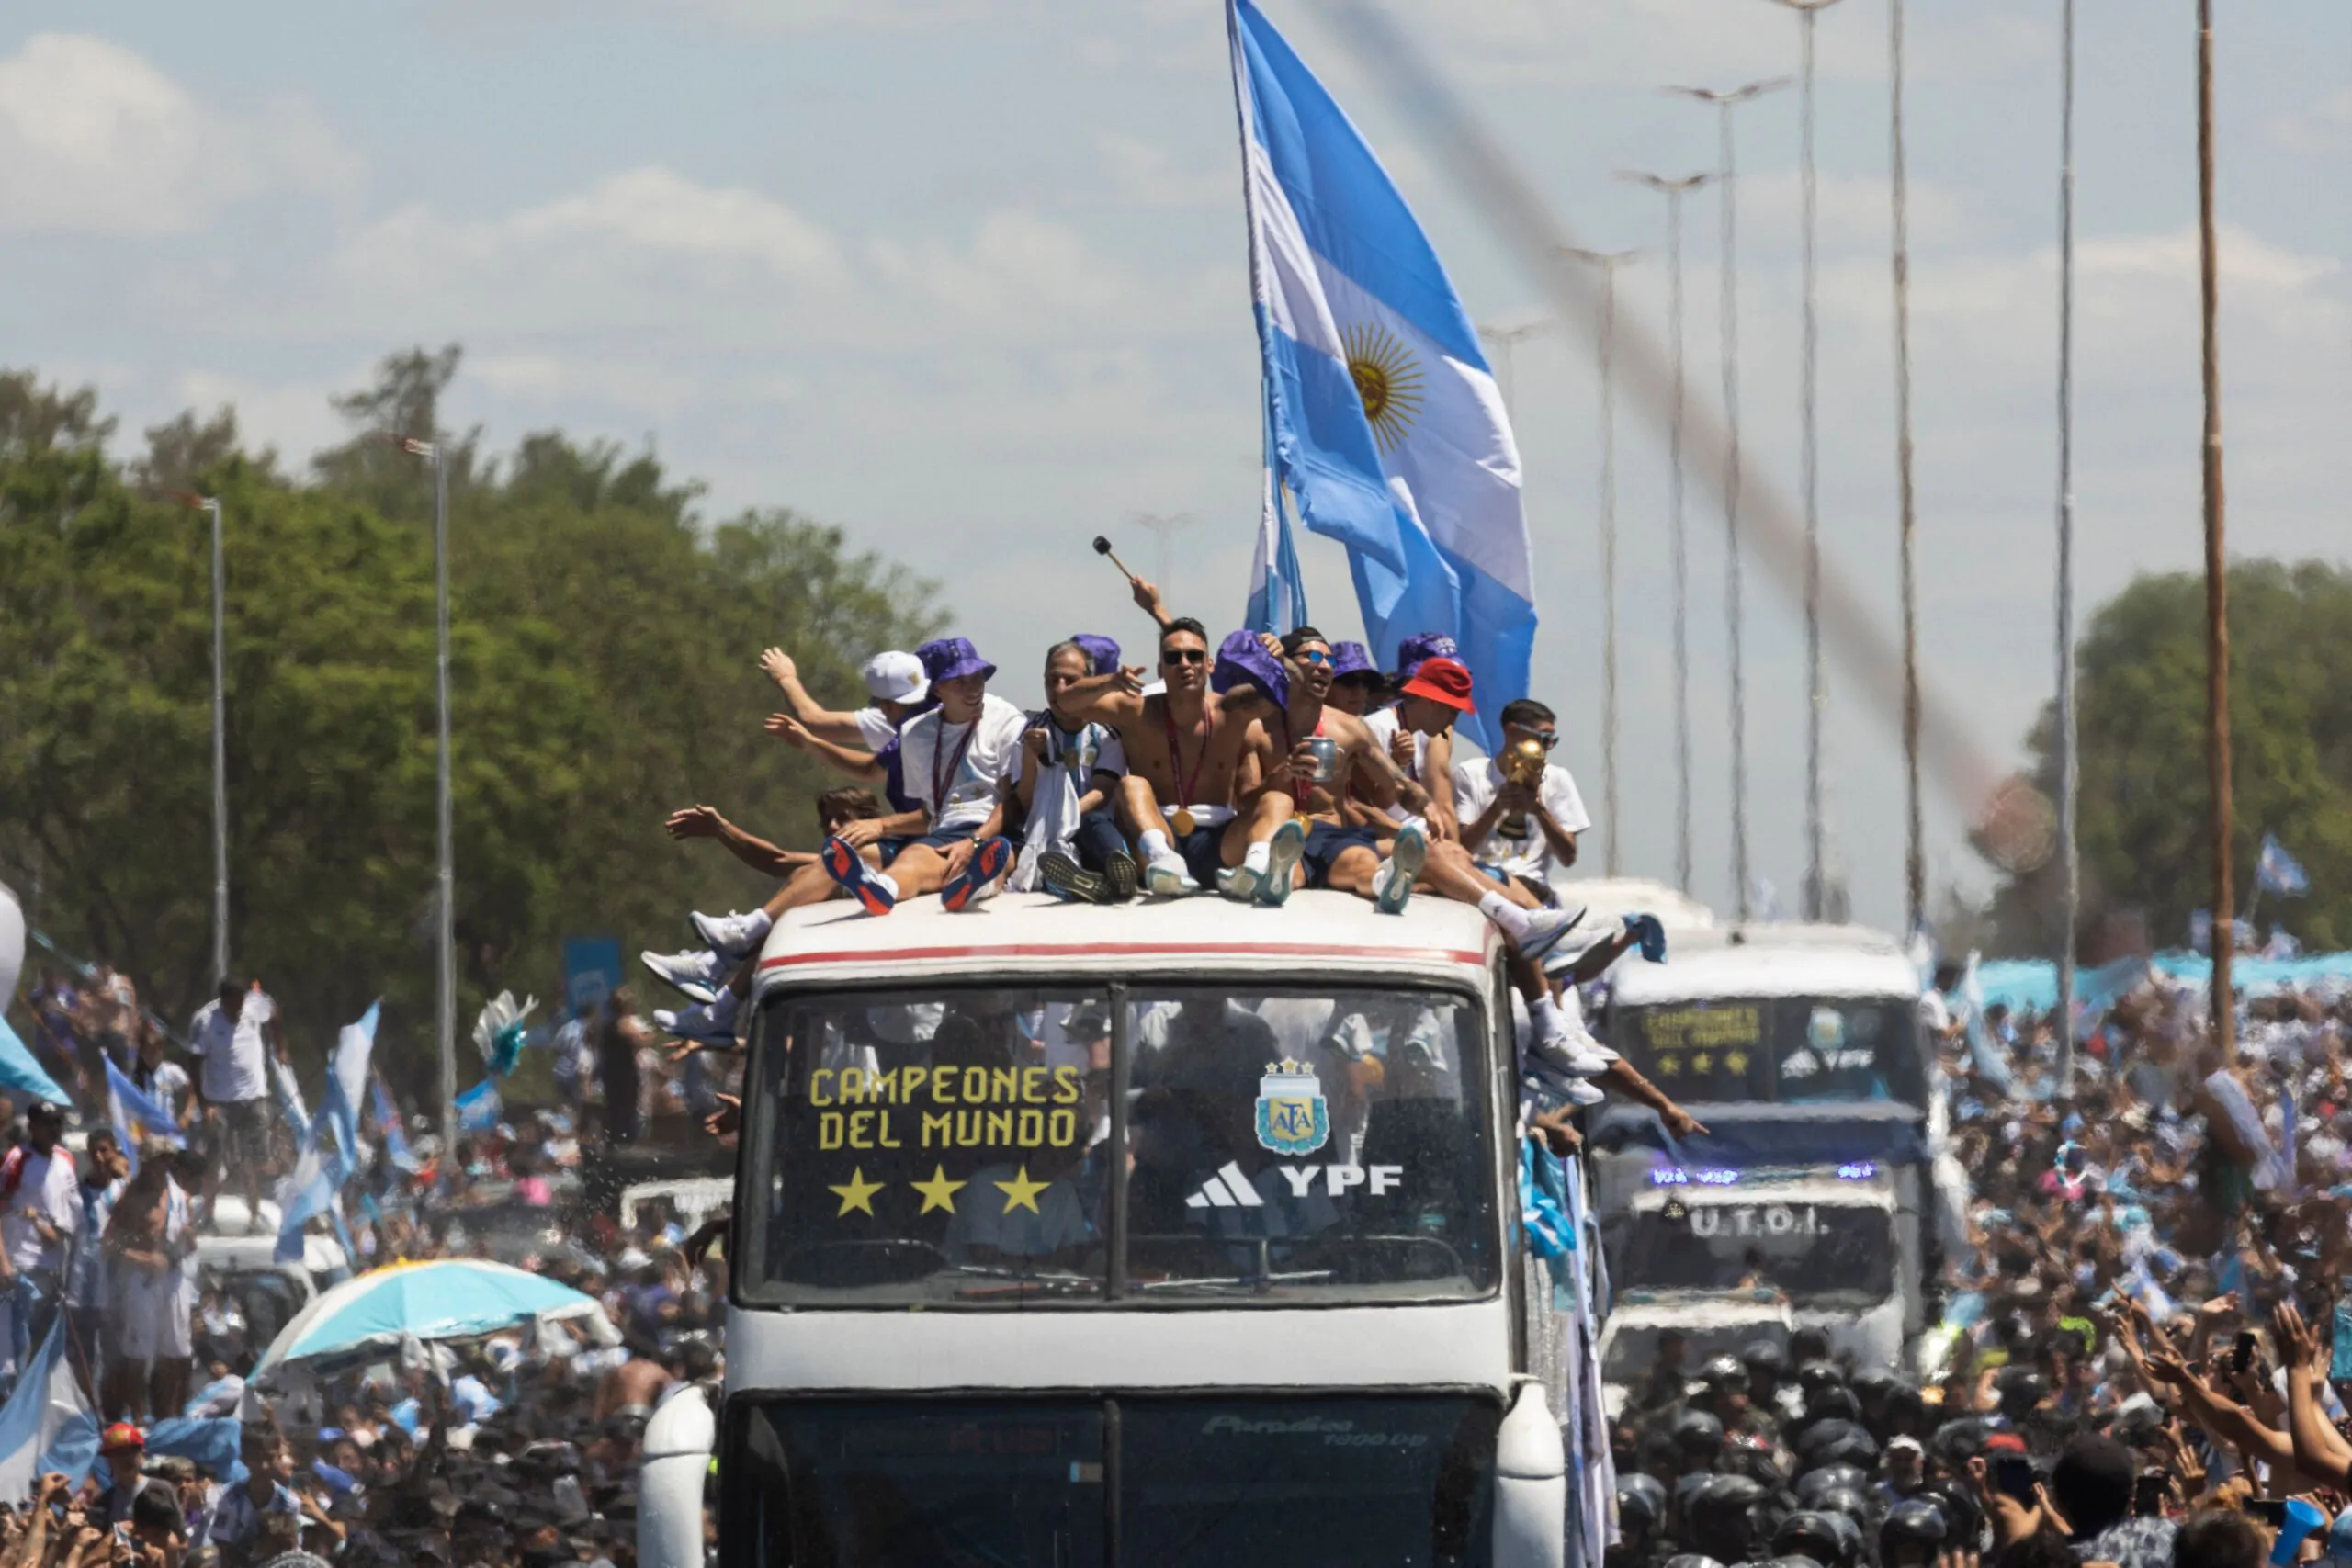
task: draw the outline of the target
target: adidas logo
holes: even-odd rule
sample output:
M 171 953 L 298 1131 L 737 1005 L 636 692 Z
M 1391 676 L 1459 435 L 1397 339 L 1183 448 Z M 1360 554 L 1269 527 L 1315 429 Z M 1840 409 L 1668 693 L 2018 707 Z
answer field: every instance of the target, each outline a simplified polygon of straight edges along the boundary
M 1263 1206 L 1264 1201 L 1247 1175 L 1235 1163 L 1229 1162 L 1204 1182 L 1200 1190 L 1186 1198 L 1187 1208 L 1195 1209 Z

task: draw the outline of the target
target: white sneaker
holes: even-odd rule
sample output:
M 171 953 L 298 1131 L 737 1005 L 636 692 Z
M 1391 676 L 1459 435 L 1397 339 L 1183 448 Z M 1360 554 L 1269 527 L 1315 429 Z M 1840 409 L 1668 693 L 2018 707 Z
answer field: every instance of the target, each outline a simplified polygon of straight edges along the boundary
M 1376 874 L 1373 886 L 1374 908 L 1383 914 L 1401 914 L 1425 863 L 1428 846 L 1425 833 L 1410 820 L 1399 828 L 1394 839 L 1390 858 Z
M 1569 1082 L 1566 1087 L 1566 1097 L 1575 1103 L 1581 1106 L 1589 1107 L 1602 1103 L 1607 1098 L 1602 1090 L 1587 1081 L 1577 1079 Z
M 1146 890 L 1154 896 L 1175 897 L 1200 891 L 1199 885 L 1194 882 L 1182 860 L 1172 853 L 1149 859 L 1146 864 L 1144 877 Z
M 1522 956 L 1539 963 L 1562 942 L 1563 938 L 1581 921 L 1586 912 L 1582 908 L 1568 909 L 1541 909 L 1529 912 L 1527 933 L 1519 938 L 1516 944 Z
M 1577 1079 L 1593 1078 L 1605 1074 L 1612 1064 L 1613 1055 L 1605 1055 L 1566 1034 L 1538 1041 L 1532 1050 L 1547 1066 L 1559 1073 Z
M 759 929 L 753 923 L 759 917 L 758 911 L 714 917 L 696 912 L 690 913 L 690 923 L 697 935 L 712 952 L 728 960 L 739 960 L 749 955 L 761 938 L 753 933 Z
M 677 1038 L 707 1043 L 731 1045 L 735 1043 L 734 1022 L 739 1002 L 733 992 L 723 992 L 714 1002 L 698 1004 L 676 1011 L 656 1010 L 652 1016 L 656 1027 Z
M 674 954 L 640 953 L 641 961 L 653 974 L 696 1002 L 712 1002 L 729 978 L 735 964 L 709 950 L 686 950 Z
M 1246 865 L 1223 869 L 1218 873 L 1217 886 L 1219 894 L 1229 900 L 1246 903 L 1253 901 L 1261 883 L 1261 874 Z

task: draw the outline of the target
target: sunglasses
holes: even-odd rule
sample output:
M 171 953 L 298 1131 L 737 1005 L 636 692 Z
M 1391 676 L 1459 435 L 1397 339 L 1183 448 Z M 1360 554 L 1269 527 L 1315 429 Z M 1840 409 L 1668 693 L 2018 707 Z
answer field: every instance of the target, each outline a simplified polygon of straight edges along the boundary
M 1555 732 L 1533 731 L 1520 731 L 1525 738 L 1536 741 L 1544 750 L 1548 751 L 1555 748 L 1561 737 Z
M 1335 663 L 1333 655 L 1326 649 L 1304 649 L 1295 655 L 1301 662 L 1313 666 L 1328 668 Z
M 1163 665 L 1204 664 L 1208 658 L 1207 650 L 1200 649 L 1187 649 L 1163 652 L 1161 661 Z

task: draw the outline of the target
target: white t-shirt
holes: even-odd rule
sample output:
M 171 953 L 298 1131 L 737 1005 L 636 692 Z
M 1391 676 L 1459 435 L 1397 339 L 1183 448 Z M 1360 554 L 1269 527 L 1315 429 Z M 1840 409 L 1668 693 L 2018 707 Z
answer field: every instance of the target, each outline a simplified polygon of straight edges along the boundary
M 899 726 L 878 707 L 868 706 L 855 711 L 852 716 L 867 750 L 877 753 L 898 735 Z
M 1398 709 L 1392 705 L 1365 716 L 1363 720 L 1381 752 L 1387 755 L 1401 721 Z M 1414 744 L 1413 777 L 1427 789 L 1430 782 L 1426 776 L 1429 736 L 1415 731 L 1412 738 Z M 1386 813 L 1392 821 L 1402 824 L 1411 814 L 1399 804 L 1385 807 Z
M 63 1262 L 65 1241 L 78 1232 L 80 1216 L 79 1182 L 70 1153 L 61 1147 L 47 1156 L 37 1154 L 28 1143 L 21 1146 L 22 1160 L 17 1186 L 0 1215 L 0 1242 L 4 1242 L 11 1266 L 19 1270 L 61 1268 Z M 35 1213 L 48 1218 L 62 1239 L 53 1243 L 43 1240 L 31 1221 Z
M 1531 814 L 1517 821 L 1505 817 L 1471 852 L 1476 863 L 1540 883 L 1547 880 L 1553 858 L 1548 840 Z M 1504 781 L 1500 769 L 1491 757 L 1458 763 L 1454 770 L 1455 811 L 1466 829 L 1489 808 Z M 1591 823 L 1571 774 L 1563 766 L 1546 763 L 1539 795 L 1544 807 L 1563 831 L 1572 834 L 1587 829 Z
M 201 1058 L 201 1090 L 208 1103 L 233 1103 L 262 1099 L 266 1093 L 267 1041 L 262 1026 L 274 1017 L 274 1003 L 265 993 L 248 993 L 233 1025 L 221 1017 L 218 1001 L 209 1002 L 194 1016 L 189 1044 L 190 1053 Z
M 1027 716 L 1012 704 L 991 694 L 983 696 L 980 714 L 971 725 L 947 723 L 936 708 L 910 719 L 901 729 L 901 776 L 907 795 L 931 813 L 933 831 L 977 829 L 988 818 L 1019 767 L 1021 739 L 1027 727 Z
M 178 1064 L 167 1060 L 157 1065 L 146 1088 L 151 1097 L 177 1121 L 185 1116 L 187 1101 L 192 1087 L 190 1077 Z

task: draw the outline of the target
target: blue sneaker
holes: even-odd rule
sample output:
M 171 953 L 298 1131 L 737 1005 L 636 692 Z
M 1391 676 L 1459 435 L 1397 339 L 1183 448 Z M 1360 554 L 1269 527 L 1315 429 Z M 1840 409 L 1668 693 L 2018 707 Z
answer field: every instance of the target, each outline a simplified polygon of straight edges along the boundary
M 1306 835 L 1305 826 L 1295 819 L 1284 821 L 1271 838 L 1269 845 L 1269 867 L 1260 882 L 1256 894 L 1258 903 L 1269 907 L 1283 907 L 1293 889 L 1294 873 L 1302 856 Z
M 997 883 L 1011 867 L 1015 852 L 1010 839 L 1001 836 L 982 841 L 968 860 L 963 872 L 950 880 L 941 888 L 942 904 L 951 912 L 960 912 L 973 903 L 992 896 Z
M 888 915 L 895 908 L 896 894 L 891 886 L 870 870 L 857 850 L 837 837 L 829 839 L 820 853 L 823 866 L 833 881 L 862 905 L 871 916 Z
M 1639 950 L 1645 960 L 1654 963 L 1664 963 L 1667 953 L 1667 941 L 1665 930 L 1657 917 L 1647 913 L 1624 915 L 1623 925 L 1637 937 Z
M 1374 907 L 1379 913 L 1401 915 L 1426 860 L 1428 845 L 1424 830 L 1417 824 L 1409 822 L 1398 828 L 1388 862 L 1380 871 L 1374 884 Z

